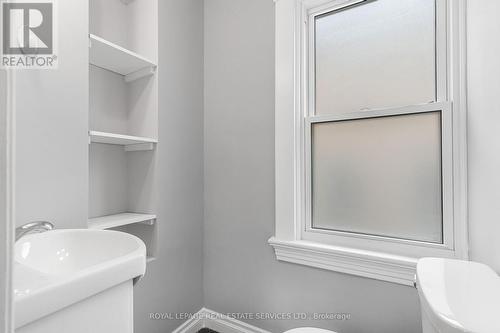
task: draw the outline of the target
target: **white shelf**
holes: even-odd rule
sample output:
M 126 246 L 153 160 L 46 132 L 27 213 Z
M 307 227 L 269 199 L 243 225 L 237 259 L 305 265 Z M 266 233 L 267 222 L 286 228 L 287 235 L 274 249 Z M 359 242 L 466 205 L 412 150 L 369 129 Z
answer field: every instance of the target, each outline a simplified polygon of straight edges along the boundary
M 125 151 L 149 150 L 153 150 L 155 145 L 158 141 L 155 139 L 143 137 L 132 136 L 120 134 L 104 132 L 96 131 L 89 131 L 90 142 L 95 143 L 109 144 L 116 145 L 120 145 L 125 146 Z
M 138 54 L 117 45 L 97 36 L 91 34 L 89 35 L 90 41 L 90 63 L 98 67 L 106 69 L 125 76 L 125 81 L 129 82 L 140 78 L 146 76 L 154 74 L 157 64 Z
M 150 214 L 126 213 L 117 214 L 93 218 L 88 220 L 88 228 L 91 229 L 100 229 L 100 230 L 113 228 L 125 225 L 133 224 L 138 223 L 142 223 L 152 225 L 156 219 L 156 215 Z

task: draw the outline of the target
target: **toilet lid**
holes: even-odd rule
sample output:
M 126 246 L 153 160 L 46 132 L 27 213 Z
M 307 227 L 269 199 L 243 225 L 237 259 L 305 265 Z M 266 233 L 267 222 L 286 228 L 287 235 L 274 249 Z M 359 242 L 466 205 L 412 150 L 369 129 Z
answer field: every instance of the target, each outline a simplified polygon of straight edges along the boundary
M 448 259 L 430 258 L 420 259 L 417 265 L 417 280 L 418 290 L 423 310 L 434 327 L 440 332 L 467 332 L 496 333 L 500 332 L 499 310 L 500 306 L 500 277 L 490 268 L 483 264 L 472 262 Z
M 289 330 L 283 333 L 335 333 L 335 332 L 318 328 L 308 327 L 303 327 L 301 328 L 297 328 Z

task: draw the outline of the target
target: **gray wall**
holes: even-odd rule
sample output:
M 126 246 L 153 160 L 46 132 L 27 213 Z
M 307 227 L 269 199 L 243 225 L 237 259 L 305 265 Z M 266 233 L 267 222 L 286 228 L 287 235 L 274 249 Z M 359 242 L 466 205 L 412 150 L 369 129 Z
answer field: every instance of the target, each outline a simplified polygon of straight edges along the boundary
M 274 232 L 274 5 L 272 0 L 206 0 L 205 5 L 205 187 L 204 284 L 205 306 L 219 312 L 344 312 L 352 313 L 352 320 L 342 321 L 264 321 L 251 323 L 259 327 L 275 332 L 302 325 L 312 325 L 347 333 L 378 332 L 383 333 L 420 332 L 420 314 L 416 291 L 412 288 L 286 263 L 277 262 L 267 240 Z
M 88 184 L 88 7 L 88 1 L 59 1 L 58 7 L 59 28 L 58 32 L 59 46 L 59 68 L 55 70 L 24 70 L 16 71 L 17 78 L 16 87 L 16 115 L 17 119 L 16 136 L 16 224 L 20 225 L 30 221 L 43 219 L 54 222 L 58 228 L 69 228 L 86 227 L 87 216 Z
M 197 312 L 203 305 L 202 279 L 203 273 L 202 249 L 203 207 L 203 3 L 199 0 L 159 0 L 159 25 L 159 130 L 157 186 L 159 190 L 158 215 L 159 244 L 157 260 L 148 264 L 146 277 L 137 285 L 135 292 L 135 333 L 163 333 L 170 332 L 181 324 L 184 320 L 149 320 L 149 313 Z
M 500 94 L 500 64 L 499 60 L 500 52 L 500 22 L 497 15 L 500 11 L 500 2 L 496 0 L 469 0 L 468 5 L 468 128 L 469 216 L 469 221 L 471 248 L 471 256 L 473 260 L 480 261 L 490 265 L 500 273 L 500 210 L 499 206 L 500 192 L 500 107 L 498 101 Z
M 160 83 L 160 113 L 158 163 L 160 239 L 158 260 L 148 265 L 148 274 L 136 288 L 136 333 L 171 332 L 183 320 L 149 320 L 149 312 L 195 312 L 203 306 L 222 312 L 346 312 L 352 314 L 352 320 L 344 322 L 259 321 L 251 324 L 276 332 L 306 324 L 337 330 L 341 332 L 418 332 L 420 328 L 417 294 L 412 288 L 276 261 L 267 240 L 274 232 L 274 6 L 271 0 L 177 0 L 160 0 Z M 50 219 L 61 228 L 84 227 L 87 219 L 88 153 L 87 135 L 88 115 L 87 2 L 60 2 L 60 45 L 60 66 L 58 71 L 22 71 L 18 75 L 17 178 L 17 224 L 35 219 Z M 500 66 L 498 62 L 500 25 L 495 15 L 500 9 L 497 0 L 470 0 L 468 13 L 469 75 L 469 200 L 472 259 L 489 263 L 500 272 L 500 214 L 496 200 L 500 197 L 499 106 L 496 102 L 500 85 Z

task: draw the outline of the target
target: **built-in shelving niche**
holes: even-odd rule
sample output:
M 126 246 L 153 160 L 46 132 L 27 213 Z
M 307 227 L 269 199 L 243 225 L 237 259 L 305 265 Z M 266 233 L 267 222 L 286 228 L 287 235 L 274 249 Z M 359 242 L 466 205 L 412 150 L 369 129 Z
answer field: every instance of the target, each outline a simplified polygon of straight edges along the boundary
M 157 70 L 158 48 L 158 27 L 157 12 L 158 0 L 136 0 L 132 1 L 118 0 L 90 0 L 89 71 L 90 80 L 89 95 L 90 102 L 89 119 L 89 228 L 118 230 L 132 234 L 140 238 L 146 243 L 148 262 L 156 257 L 157 232 L 159 220 L 156 216 L 155 196 L 156 190 L 156 152 L 158 143 L 158 85 Z

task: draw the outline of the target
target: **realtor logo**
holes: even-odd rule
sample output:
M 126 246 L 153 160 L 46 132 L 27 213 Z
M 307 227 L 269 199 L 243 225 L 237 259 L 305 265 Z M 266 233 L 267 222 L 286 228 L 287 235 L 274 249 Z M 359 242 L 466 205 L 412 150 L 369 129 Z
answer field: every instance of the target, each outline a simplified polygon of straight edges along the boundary
M 21 68 L 25 69 L 32 68 L 56 68 L 57 64 L 57 56 L 55 53 L 55 24 L 54 4 L 53 0 L 38 1 L 34 0 L 27 2 L 16 0 L 1 0 L 2 34 L 2 57 L 1 66 L 5 68 Z

